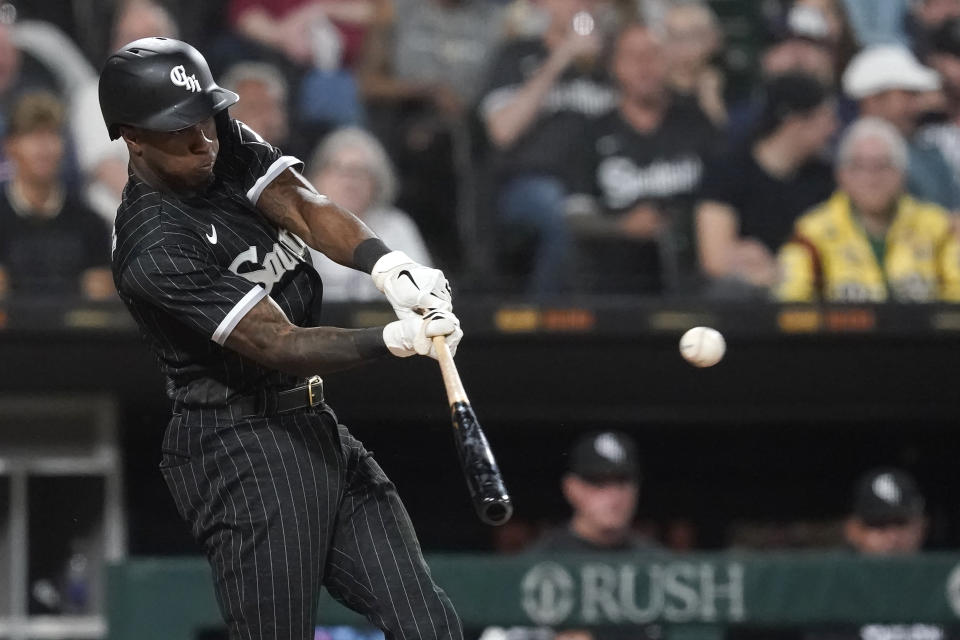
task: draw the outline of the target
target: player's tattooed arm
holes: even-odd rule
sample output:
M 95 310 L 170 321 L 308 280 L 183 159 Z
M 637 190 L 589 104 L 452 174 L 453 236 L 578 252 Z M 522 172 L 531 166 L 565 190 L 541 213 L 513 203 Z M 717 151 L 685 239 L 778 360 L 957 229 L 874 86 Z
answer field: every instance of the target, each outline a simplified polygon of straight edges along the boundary
M 290 323 L 284 312 L 268 297 L 261 300 L 243 317 L 230 334 L 225 343 L 227 347 L 267 367 L 300 376 L 320 375 L 350 368 L 389 355 L 383 336 L 383 327 L 364 329 L 347 329 L 331 327 L 300 328 Z
M 257 202 L 258 209 L 275 224 L 295 234 L 311 247 L 319 251 L 334 261 L 348 267 L 363 268 L 367 265 L 356 264 L 355 250 L 366 241 L 372 240 L 384 247 L 374 260 L 389 250 L 376 240 L 376 235 L 360 220 L 353 214 L 317 192 L 311 184 L 296 169 L 288 168 L 276 178 L 264 189 Z

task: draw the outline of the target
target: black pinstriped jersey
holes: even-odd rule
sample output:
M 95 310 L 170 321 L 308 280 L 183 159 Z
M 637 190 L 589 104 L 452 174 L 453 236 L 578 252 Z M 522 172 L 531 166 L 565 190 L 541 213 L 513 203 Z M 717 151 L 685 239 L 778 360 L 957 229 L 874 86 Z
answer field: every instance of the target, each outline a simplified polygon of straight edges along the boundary
M 222 346 L 236 325 L 253 306 L 268 295 L 296 326 L 314 326 L 318 320 L 322 285 L 301 239 L 272 225 L 254 206 L 264 188 L 287 168 L 303 166 L 296 158 L 284 155 L 239 121 L 217 117 L 217 127 L 220 149 L 214 168 L 214 182 L 200 194 L 182 197 L 156 190 L 131 172 L 116 219 L 113 241 L 112 266 L 116 287 L 167 377 L 167 393 L 172 399 L 190 406 L 223 405 L 235 396 L 252 394 L 265 387 L 286 388 L 296 383 L 293 377 L 266 368 Z

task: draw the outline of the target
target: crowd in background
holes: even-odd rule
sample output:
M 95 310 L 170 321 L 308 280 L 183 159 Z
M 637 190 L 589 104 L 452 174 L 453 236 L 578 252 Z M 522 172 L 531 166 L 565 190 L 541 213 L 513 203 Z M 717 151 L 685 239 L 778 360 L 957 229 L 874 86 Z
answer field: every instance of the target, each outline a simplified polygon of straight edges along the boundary
M 682 0 L 225 0 L 192 4 L 176 0 L 114 0 L 63 12 L 40 2 L 11 2 L 0 7 L 0 295 L 81 295 L 98 300 L 113 296 L 109 275 L 110 229 L 128 172 L 124 141 L 110 141 L 100 115 L 96 73 L 110 52 L 137 38 L 160 35 L 188 39 L 205 54 L 219 82 L 242 96 L 230 112 L 275 145 L 305 161 L 305 173 L 319 189 L 357 214 L 392 247 L 445 269 L 461 292 L 516 293 L 540 298 L 566 293 L 816 301 L 960 302 L 960 0 L 774 0 L 741 3 L 751 19 L 750 49 L 730 47 L 731 34 L 708 1 Z M 368 280 L 316 255 L 329 301 L 376 299 Z

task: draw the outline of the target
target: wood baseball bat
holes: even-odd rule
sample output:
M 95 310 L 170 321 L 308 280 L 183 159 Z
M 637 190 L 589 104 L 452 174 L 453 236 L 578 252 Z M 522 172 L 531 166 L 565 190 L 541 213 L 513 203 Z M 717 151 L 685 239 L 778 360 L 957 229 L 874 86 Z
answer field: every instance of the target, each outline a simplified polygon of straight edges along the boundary
M 488 441 L 467 397 L 452 355 L 442 335 L 433 338 L 450 407 L 454 438 L 461 465 L 475 510 L 483 523 L 496 526 L 504 524 L 509 520 L 513 512 L 513 505 L 504 483 L 503 478 Z

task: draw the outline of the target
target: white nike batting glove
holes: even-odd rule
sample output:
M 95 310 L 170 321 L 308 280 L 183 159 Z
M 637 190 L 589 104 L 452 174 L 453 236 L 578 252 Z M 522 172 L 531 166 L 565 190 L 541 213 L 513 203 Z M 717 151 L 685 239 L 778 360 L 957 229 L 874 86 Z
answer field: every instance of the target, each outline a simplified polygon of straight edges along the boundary
M 398 318 L 403 319 L 423 314 L 429 310 L 436 309 L 448 312 L 452 311 L 452 296 L 449 284 L 442 271 L 418 264 L 401 251 L 393 251 L 382 256 L 375 264 L 371 274 L 374 284 L 385 296 L 394 309 Z
M 463 336 L 459 321 L 453 313 L 433 309 L 423 316 L 415 315 L 387 324 L 383 330 L 383 339 L 389 351 L 397 357 L 408 357 L 416 354 L 429 356 L 437 360 L 437 354 L 432 340 L 433 336 L 444 336 L 451 355 L 455 355 L 459 343 Z

